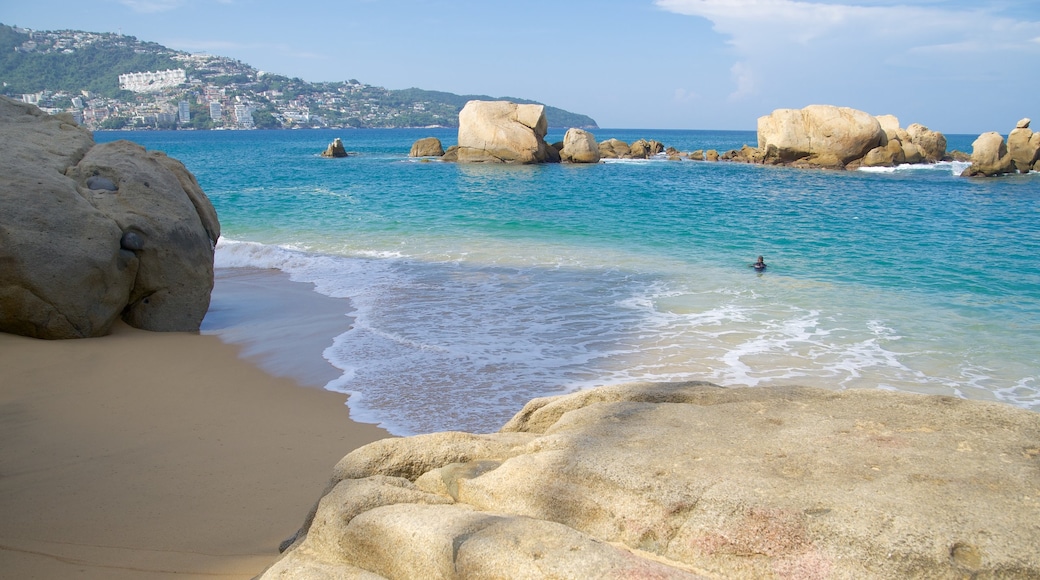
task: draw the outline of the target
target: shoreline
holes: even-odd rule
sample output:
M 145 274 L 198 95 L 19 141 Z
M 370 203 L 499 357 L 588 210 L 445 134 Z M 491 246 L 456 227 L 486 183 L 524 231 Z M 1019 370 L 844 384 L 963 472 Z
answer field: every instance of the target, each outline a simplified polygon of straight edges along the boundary
M 0 404 L 0 570 L 11 577 L 150 578 L 193 577 L 252 578 L 277 558 L 279 542 L 294 534 L 323 489 L 334 464 L 354 448 L 391 435 L 378 427 L 350 420 L 345 395 L 303 386 L 304 382 L 268 374 L 251 362 L 241 345 L 226 344 L 217 335 L 145 332 L 120 323 L 108 337 L 51 342 L 0 333 L 0 367 L 4 368 Z

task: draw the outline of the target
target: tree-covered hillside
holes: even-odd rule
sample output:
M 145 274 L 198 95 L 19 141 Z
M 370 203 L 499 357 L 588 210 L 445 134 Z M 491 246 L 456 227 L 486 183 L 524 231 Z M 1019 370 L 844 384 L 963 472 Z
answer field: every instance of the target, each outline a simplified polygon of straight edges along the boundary
M 9 26 L 0 25 L 0 80 L 5 94 L 34 93 L 46 90 L 76 93 L 84 90 L 104 96 L 113 97 L 119 93 L 118 76 L 123 73 L 162 70 L 180 67 L 171 57 L 173 51 L 154 43 L 143 43 L 132 37 L 110 34 L 82 34 L 83 41 L 76 47 L 58 45 L 46 35 L 20 32 Z
M 187 53 L 119 34 L 75 31 L 33 31 L 0 24 L 0 94 L 28 100 L 51 112 L 69 112 L 91 129 L 133 128 L 163 128 L 398 127 L 458 126 L 458 114 L 468 100 L 507 100 L 520 103 L 536 103 L 528 99 L 466 95 L 418 89 L 392 90 L 351 80 L 338 82 L 311 82 L 280 75 L 261 72 L 246 64 L 226 57 Z M 164 71 L 170 69 L 184 69 L 188 82 L 138 93 L 120 90 L 118 76 L 129 72 Z M 544 112 L 551 127 L 597 128 L 594 119 L 547 105 Z M 190 114 L 187 121 L 180 118 L 181 103 L 187 103 Z M 76 98 L 86 92 L 88 99 Z

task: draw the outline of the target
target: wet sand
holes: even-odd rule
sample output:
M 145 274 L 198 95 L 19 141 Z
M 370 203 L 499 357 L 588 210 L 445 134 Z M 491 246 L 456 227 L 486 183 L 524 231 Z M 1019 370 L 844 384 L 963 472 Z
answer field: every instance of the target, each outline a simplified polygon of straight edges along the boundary
M 234 346 L 210 334 L 150 333 L 119 325 L 109 337 L 66 341 L 42 341 L 0 333 L 0 576 L 15 578 L 251 578 L 276 559 L 278 543 L 295 532 L 324 487 L 334 464 L 353 448 L 389 435 L 378 427 L 351 422 L 345 396 L 303 385 L 319 383 L 334 370 L 313 357 L 293 371 L 276 376 L 257 367 L 266 354 L 249 351 L 248 330 Z M 323 309 L 342 315 L 342 307 L 317 304 L 324 299 L 306 287 L 255 271 L 256 293 L 238 287 L 231 302 L 243 318 L 211 332 L 227 332 L 247 320 L 263 323 L 254 306 L 268 304 L 292 317 L 269 292 L 305 290 L 296 306 L 314 317 L 295 328 L 309 337 L 287 336 L 287 341 L 319 340 L 321 324 L 349 324 L 349 318 L 329 320 Z M 215 292 L 214 312 L 219 313 L 221 300 Z

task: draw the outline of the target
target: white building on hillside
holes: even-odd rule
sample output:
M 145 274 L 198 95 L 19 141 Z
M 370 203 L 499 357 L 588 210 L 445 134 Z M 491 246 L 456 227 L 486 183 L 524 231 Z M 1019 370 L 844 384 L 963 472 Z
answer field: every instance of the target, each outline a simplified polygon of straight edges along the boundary
M 135 92 L 156 92 L 166 88 L 176 87 L 187 82 L 186 71 L 182 69 L 172 69 L 164 71 L 130 73 L 118 75 L 121 90 L 129 90 Z
M 253 120 L 252 115 L 253 111 L 253 107 L 245 104 L 236 104 L 234 108 L 235 119 L 238 126 L 244 128 L 249 129 L 253 128 Z
M 179 101 L 178 107 L 179 119 L 180 123 L 190 123 L 190 107 L 188 101 Z

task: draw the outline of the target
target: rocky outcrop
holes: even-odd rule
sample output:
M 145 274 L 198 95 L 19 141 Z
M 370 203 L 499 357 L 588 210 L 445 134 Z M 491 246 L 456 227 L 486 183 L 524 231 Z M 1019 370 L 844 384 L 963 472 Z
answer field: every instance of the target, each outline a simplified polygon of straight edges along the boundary
M 573 128 L 567 131 L 564 137 L 560 151 L 561 160 L 565 162 L 580 163 L 598 163 L 601 159 L 598 145 L 593 134 L 581 129 Z
M 599 147 L 601 158 L 608 159 L 622 159 L 631 157 L 631 152 L 629 144 L 616 138 L 612 138 L 599 143 Z
M 95 145 L 91 134 L 64 116 L 48 116 L 33 106 L 0 97 L 0 331 L 47 339 L 74 338 L 105 335 L 120 316 L 132 326 L 153 331 L 197 331 L 207 310 L 213 283 L 213 248 L 221 230 L 216 213 L 194 177 L 180 162 L 126 141 Z
M 543 105 L 519 104 L 502 101 L 474 101 L 467 102 L 459 115 L 459 126 L 457 160 L 461 162 L 483 162 L 528 164 L 558 161 L 558 154 L 543 141 L 548 127 Z
M 825 105 L 811 105 L 801 110 L 779 109 L 758 119 L 758 147 L 769 162 L 819 167 L 840 168 L 852 161 L 862 158 L 872 149 L 880 145 L 885 134 L 876 118 L 864 112 L 848 108 Z
M 946 154 L 947 141 L 944 135 L 939 132 L 933 131 L 922 125 L 917 123 L 913 123 L 907 127 L 906 132 L 908 135 L 911 143 L 917 147 L 923 156 L 923 161 L 933 163 L 943 160 Z
M 331 158 L 340 158 L 347 157 L 348 154 L 340 138 L 335 138 L 321 154 L 322 157 Z
M 1013 172 L 1015 166 L 1002 136 L 996 132 L 988 132 L 979 136 L 973 143 L 973 149 L 971 157 L 971 166 L 964 170 L 961 176 L 972 177 L 989 177 L 1001 175 Z
M 1007 141 L 1008 152 L 1017 171 L 1024 173 L 1036 169 L 1040 155 L 1040 133 L 1033 133 L 1029 127 L 1031 122 L 1030 118 L 1024 118 L 1018 122 L 1016 128 L 1009 133 Z
M 1040 574 L 1040 490 L 1040 414 L 999 404 L 872 390 L 830 391 L 806 388 L 722 388 L 705 383 L 618 385 L 532 401 L 496 434 L 480 435 L 448 432 L 379 441 L 350 453 L 335 467 L 330 486 L 285 553 L 261 578 L 339 577 L 376 578 L 632 578 L 690 578 L 700 574 L 715 578 L 905 578 L 1030 577 Z
M 442 157 L 445 153 L 440 140 L 435 137 L 426 137 L 418 140 L 414 142 L 409 153 L 409 157 Z

